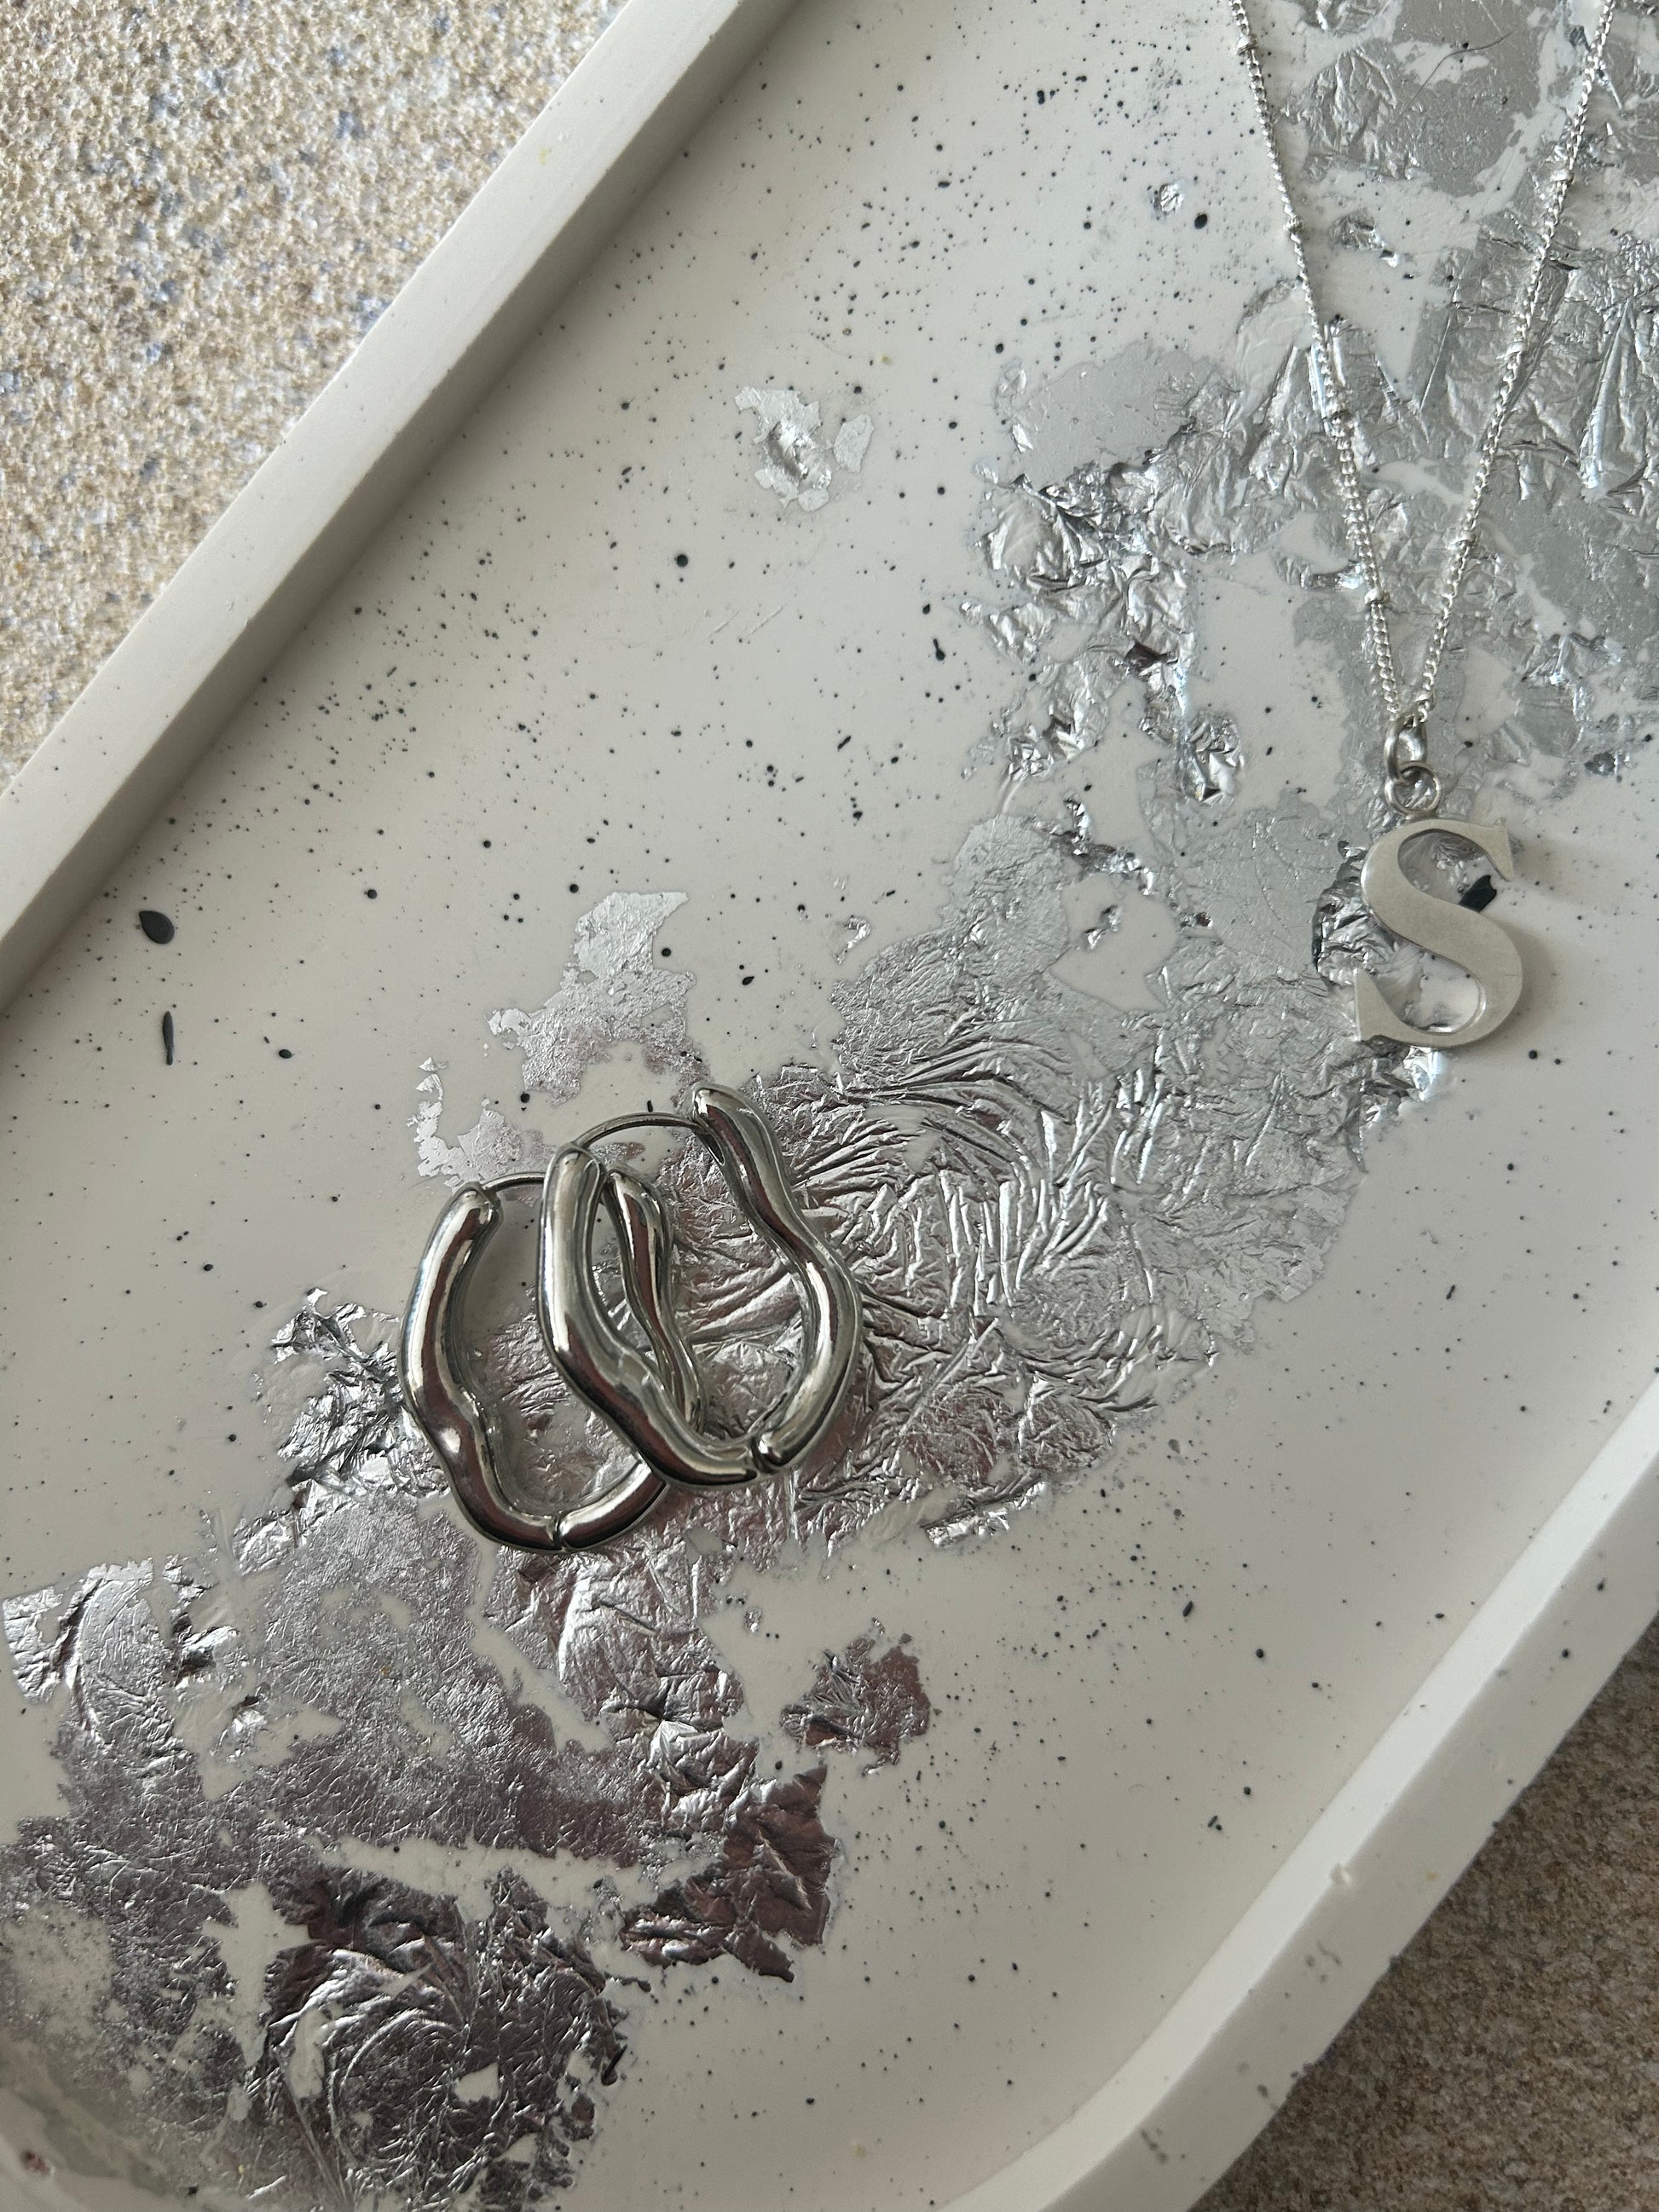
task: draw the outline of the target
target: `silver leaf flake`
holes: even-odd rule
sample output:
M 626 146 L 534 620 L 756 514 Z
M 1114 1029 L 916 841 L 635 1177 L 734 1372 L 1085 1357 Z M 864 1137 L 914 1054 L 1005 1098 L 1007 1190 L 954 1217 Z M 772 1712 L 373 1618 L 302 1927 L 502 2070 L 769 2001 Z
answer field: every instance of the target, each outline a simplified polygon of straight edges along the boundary
M 9 1653 L 19 1691 L 26 1698 L 42 1702 L 54 1695 L 63 1679 L 60 1658 L 57 1648 L 56 1620 L 63 1604 L 62 1594 L 53 1587 L 5 1601 L 0 1608 Z
M 736 395 L 737 408 L 756 417 L 755 441 L 766 457 L 754 473 L 757 481 L 786 504 L 796 504 L 806 514 L 822 508 L 830 497 L 836 469 L 855 473 L 862 468 L 873 433 L 872 419 L 865 413 L 843 419 L 832 438 L 824 432 L 819 403 L 806 399 L 794 389 L 744 387 Z
M 623 1944 L 653 1964 L 705 1963 L 726 1953 L 757 1974 L 791 1979 L 792 1970 L 780 1936 L 802 1947 L 821 1943 L 828 1917 L 828 1877 L 834 1847 L 817 1819 L 823 1771 L 754 1783 L 747 1778 L 754 1747 L 744 1747 L 745 1785 L 723 1833 L 720 1856 L 707 1868 L 665 1890 L 651 1905 L 630 1913 L 622 1930 Z
M 827 1653 L 805 1697 L 784 1709 L 784 1728 L 805 1747 L 855 1750 L 870 1753 L 875 1765 L 896 1763 L 905 1744 L 927 1732 L 932 1711 L 908 1637 L 890 1643 L 878 1624 L 837 1653 Z
M 434 1061 L 423 1061 L 422 1078 L 416 1087 L 419 1103 L 409 1125 L 416 1138 L 418 1170 L 422 1176 L 441 1176 L 454 1187 L 465 1182 L 487 1182 L 498 1176 L 544 1164 L 544 1151 L 536 1133 L 510 1123 L 495 1105 L 486 1101 L 474 1126 L 452 1143 L 438 1134 L 444 1106 L 443 1080 Z
M 1397 251 L 1392 248 L 1371 219 L 1360 214 L 1350 212 L 1337 218 L 1331 227 L 1329 234 L 1332 244 L 1344 249 L 1373 253 L 1390 266 L 1398 265 L 1401 257 Z
M 1313 27 L 1340 34 L 1347 34 L 1363 27 L 1382 13 L 1389 0 L 1297 0 L 1297 6 L 1305 21 Z
M 1523 120 L 1537 102 L 1544 21 L 1517 0 L 1489 0 L 1477 42 L 1461 35 L 1438 0 L 1408 0 L 1394 36 L 1346 47 L 1286 104 L 1285 113 L 1304 131 L 1310 173 L 1339 164 L 1393 178 L 1426 174 L 1443 191 L 1466 194 L 1517 139 Z M 1374 11 L 1367 0 L 1301 0 L 1305 12 L 1330 29 L 1358 29 Z
M 277 1453 L 291 1468 L 289 1492 L 301 1522 L 309 1518 L 320 1500 L 397 1492 L 411 1496 L 425 1495 L 434 1486 L 434 1463 L 403 1415 L 395 1361 L 396 1322 L 354 1305 L 329 1310 L 321 1290 L 313 1290 L 304 1307 L 272 1338 L 273 1364 L 264 1394 L 275 1404 L 283 1380 L 301 1376 L 313 1388 L 299 1404 Z
M 559 1102 L 574 1096 L 588 1067 L 605 1057 L 624 1039 L 638 1044 L 647 1069 L 681 1083 L 702 1073 L 702 1061 L 685 1040 L 685 1009 L 691 978 L 684 971 L 664 966 L 654 955 L 654 933 L 686 901 L 682 892 L 632 894 L 619 892 L 609 896 L 577 923 L 572 960 L 556 992 L 532 1014 L 509 1008 L 491 1016 L 491 1031 L 511 1041 L 522 1056 L 522 1086 Z

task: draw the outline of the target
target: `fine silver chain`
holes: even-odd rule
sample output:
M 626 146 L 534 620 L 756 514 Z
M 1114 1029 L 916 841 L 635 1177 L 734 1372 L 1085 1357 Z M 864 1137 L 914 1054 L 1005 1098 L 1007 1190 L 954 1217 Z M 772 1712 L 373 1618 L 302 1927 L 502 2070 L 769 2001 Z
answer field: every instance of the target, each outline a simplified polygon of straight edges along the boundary
M 1228 0 L 1240 37 L 1239 52 L 1249 82 L 1312 330 L 1312 356 L 1317 403 L 1334 449 L 1350 546 L 1364 578 L 1367 647 L 1384 723 L 1385 791 L 1390 806 L 1407 818 L 1433 814 L 1440 803 L 1440 780 L 1427 762 L 1425 732 L 1458 599 L 1508 416 L 1525 368 L 1557 233 L 1581 155 L 1592 96 L 1600 75 L 1618 0 L 1604 0 L 1579 90 L 1549 181 L 1536 246 L 1511 322 L 1510 337 L 1488 418 L 1478 445 L 1470 492 L 1449 549 L 1428 646 L 1416 690 L 1403 704 L 1388 617 L 1389 598 L 1356 450 L 1356 425 L 1334 345 L 1335 319 L 1322 319 L 1309 269 L 1302 222 L 1290 191 L 1257 42 L 1245 0 Z

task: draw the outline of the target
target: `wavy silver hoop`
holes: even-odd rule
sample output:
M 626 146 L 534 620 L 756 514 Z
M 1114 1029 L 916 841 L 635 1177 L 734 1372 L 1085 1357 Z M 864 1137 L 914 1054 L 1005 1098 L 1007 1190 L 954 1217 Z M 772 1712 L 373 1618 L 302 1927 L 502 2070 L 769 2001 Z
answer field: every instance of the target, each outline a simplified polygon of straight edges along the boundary
M 437 1221 L 419 1265 L 400 1342 L 399 1370 L 404 1404 L 436 1451 L 463 1511 L 481 1534 L 509 1547 L 541 1552 L 592 1547 L 623 1533 L 649 1513 L 669 1488 L 720 1488 L 793 1470 L 817 1456 L 830 1435 L 844 1402 L 861 1343 L 858 1291 L 839 1258 L 807 1220 L 764 1120 L 735 1092 L 702 1085 L 686 1114 L 646 1114 L 602 1123 L 556 1153 L 544 1176 L 517 1173 L 458 1190 Z M 802 1353 L 787 1390 L 742 1436 L 720 1437 L 705 1428 L 702 1380 L 672 1315 L 672 1225 L 653 1186 L 601 1160 L 592 1148 L 607 1138 L 641 1127 L 682 1128 L 702 1144 L 720 1165 L 738 1208 L 786 1264 L 802 1311 Z M 540 1182 L 537 1312 L 549 1355 L 573 1392 L 611 1426 L 637 1454 L 635 1467 L 597 1498 L 558 1515 L 540 1515 L 514 1503 L 501 1479 L 488 1419 L 459 1359 L 459 1314 L 466 1282 L 503 1216 L 501 1193 Z M 624 1299 L 650 1348 L 648 1357 L 615 1323 L 599 1289 L 592 1247 L 602 1209 L 616 1231 Z

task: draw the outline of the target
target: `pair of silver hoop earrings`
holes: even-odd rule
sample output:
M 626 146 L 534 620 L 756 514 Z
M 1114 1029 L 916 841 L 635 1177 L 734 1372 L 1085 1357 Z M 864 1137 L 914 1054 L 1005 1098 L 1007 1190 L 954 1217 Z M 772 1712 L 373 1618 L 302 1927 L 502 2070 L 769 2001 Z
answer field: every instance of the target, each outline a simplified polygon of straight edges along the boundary
M 715 1490 L 792 1472 L 811 1462 L 836 1427 L 858 1361 L 862 1327 L 858 1289 L 841 1260 L 805 1218 L 799 1196 L 763 1117 L 735 1092 L 701 1085 L 685 1113 L 640 1115 L 601 1123 L 556 1152 L 544 1175 L 517 1173 L 459 1189 L 437 1221 L 420 1263 L 402 1334 L 398 1369 L 404 1404 L 441 1461 L 459 1506 L 479 1533 L 505 1546 L 542 1553 L 588 1548 L 620 1534 L 652 1512 L 670 1489 Z M 682 1129 L 704 1146 L 720 1166 L 738 1209 L 776 1253 L 793 1278 L 801 1316 L 801 1352 L 785 1392 L 742 1436 L 720 1436 L 707 1427 L 703 1382 L 672 1308 L 673 1237 L 669 1210 L 653 1184 L 601 1159 L 593 1146 L 641 1127 Z M 540 1183 L 536 1304 L 542 1337 L 554 1364 L 575 1396 L 601 1417 L 635 1453 L 635 1466 L 598 1497 L 561 1512 L 539 1513 L 514 1501 L 501 1476 L 489 1418 L 465 1371 L 461 1308 L 465 1285 L 504 1215 L 503 1193 Z M 616 1233 L 624 1302 L 648 1351 L 629 1338 L 610 1311 L 597 1271 L 594 1242 L 603 1213 Z

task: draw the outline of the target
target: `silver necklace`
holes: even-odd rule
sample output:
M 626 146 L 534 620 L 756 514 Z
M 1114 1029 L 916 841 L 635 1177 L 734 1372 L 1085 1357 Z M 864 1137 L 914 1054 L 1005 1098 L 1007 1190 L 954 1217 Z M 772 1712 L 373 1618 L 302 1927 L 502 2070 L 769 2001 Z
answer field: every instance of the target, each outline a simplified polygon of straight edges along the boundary
M 1423 1030 L 1402 1019 L 1363 969 L 1355 980 L 1355 1012 L 1360 1038 L 1441 1046 L 1469 1044 L 1491 1035 L 1513 1012 L 1521 994 L 1522 969 L 1511 940 L 1494 921 L 1419 891 L 1401 870 L 1403 851 L 1419 836 L 1436 832 L 1476 847 L 1504 877 L 1514 872 L 1508 836 L 1502 827 L 1440 817 L 1441 781 L 1428 760 L 1427 726 L 1455 609 L 1510 412 L 1524 374 L 1555 239 L 1583 150 L 1591 100 L 1601 70 L 1618 0 L 1605 0 L 1549 182 L 1535 249 L 1510 322 L 1510 338 L 1488 417 L 1478 444 L 1469 493 L 1449 546 L 1421 672 L 1409 698 L 1403 698 L 1389 619 L 1389 599 L 1356 449 L 1356 422 L 1333 341 L 1335 321 L 1322 315 L 1306 258 L 1304 227 L 1290 189 L 1257 41 L 1245 0 L 1228 0 L 1310 321 L 1316 398 L 1334 449 L 1348 543 L 1364 583 L 1365 642 L 1382 729 L 1383 793 L 1399 823 L 1371 847 L 1361 870 L 1361 890 L 1373 915 L 1395 934 L 1465 967 L 1479 986 L 1481 1001 L 1476 1014 L 1455 1029 Z

